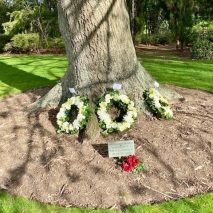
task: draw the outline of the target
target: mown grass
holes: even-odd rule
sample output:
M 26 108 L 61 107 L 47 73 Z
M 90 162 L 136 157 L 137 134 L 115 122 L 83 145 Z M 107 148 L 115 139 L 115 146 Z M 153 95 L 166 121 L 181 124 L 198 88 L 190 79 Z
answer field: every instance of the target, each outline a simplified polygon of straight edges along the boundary
M 67 58 L 64 56 L 52 56 L 0 56 L 0 99 L 7 95 L 11 94 L 18 93 L 29 90 L 34 88 L 52 86 L 56 84 L 61 78 L 66 71 L 67 65 Z
M 21 92 L 31 89 L 41 87 L 52 86 L 57 83 L 66 71 L 67 64 L 67 60 L 65 56 L 0 56 L 0 98 L 4 97 L 10 94 Z M 196 61 L 179 59 L 178 57 L 145 54 L 138 57 L 142 64 L 159 83 L 174 85 L 190 88 L 195 88 L 213 92 L 213 61 Z M 176 201 L 171 201 L 153 205 L 144 205 L 130 206 L 123 210 L 124 213 L 213 213 L 213 193 L 208 193 L 210 194 L 199 195 L 192 198 L 187 198 Z M 109 213 L 122 212 L 105 209 L 100 209 L 96 210 L 79 208 L 66 208 L 53 205 L 47 205 L 34 201 L 16 197 L 0 191 L 0 213 L 60 213 Z
M 40 203 L 32 200 L 28 200 L 28 199 L 9 195 L 9 194 L 2 192 L 0 192 L 0 213 L 113 213 L 113 211 L 105 209 L 91 210 L 93 209 L 85 208 L 86 209 L 80 208 L 67 208 L 55 205 L 49 205 Z
M 210 193 L 202 195 L 198 195 L 192 198 L 186 198 L 175 201 L 170 201 L 152 205 L 137 205 L 128 207 L 122 211 L 111 210 L 105 209 L 99 209 L 95 210 L 87 208 L 72 208 L 68 207 L 68 208 L 63 207 L 54 205 L 41 204 L 41 203 L 23 198 L 16 197 L 2 192 L 0 192 L 0 212 L 3 213 L 123 213 L 181 213 L 213 213 L 213 203 L 212 201 L 213 197 L 213 193 Z
M 166 84 L 184 87 L 189 88 L 199 89 L 208 91 L 213 92 L 213 60 L 206 61 L 202 60 L 193 60 L 181 59 L 177 57 L 169 55 L 153 54 L 143 54 L 138 56 L 139 60 L 143 66 L 156 80 L 162 84 Z

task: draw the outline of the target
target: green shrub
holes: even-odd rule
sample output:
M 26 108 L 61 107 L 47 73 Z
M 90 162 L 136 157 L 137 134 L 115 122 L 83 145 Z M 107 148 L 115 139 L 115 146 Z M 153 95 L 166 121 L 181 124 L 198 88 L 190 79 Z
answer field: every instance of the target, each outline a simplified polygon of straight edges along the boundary
M 157 34 L 153 34 L 149 36 L 146 37 L 144 34 L 144 37 L 143 37 L 141 42 L 146 44 L 159 45 L 157 44 L 165 45 L 170 43 L 170 39 L 171 35 L 168 34 L 170 33 L 161 34 L 163 33 L 159 33 Z
M 39 35 L 35 33 L 30 33 L 32 34 L 18 34 L 12 37 L 12 41 L 8 44 L 6 44 L 4 49 L 5 51 L 18 52 L 27 52 L 38 49 L 39 41 Z
M 10 35 L 0 34 L 0 52 L 3 52 L 4 51 L 4 47 L 9 41 L 10 43 L 11 37 Z
M 63 41 L 62 38 L 63 37 L 58 37 L 54 38 L 50 38 L 48 41 L 48 49 L 56 49 L 65 50 L 65 46 Z
M 205 39 L 197 39 L 193 44 L 191 51 L 191 57 L 195 59 L 213 59 L 213 42 L 209 41 L 211 40 Z

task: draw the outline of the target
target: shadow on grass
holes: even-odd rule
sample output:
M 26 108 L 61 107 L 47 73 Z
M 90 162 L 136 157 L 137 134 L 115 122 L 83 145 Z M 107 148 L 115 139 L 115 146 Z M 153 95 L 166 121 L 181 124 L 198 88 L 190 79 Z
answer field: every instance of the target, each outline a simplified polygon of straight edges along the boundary
M 36 88 L 44 86 L 50 86 L 55 84 L 56 82 L 56 80 L 50 80 L 46 78 L 35 75 L 31 73 L 26 72 L 13 66 L 8 65 L 4 63 L 0 62 L 0 81 L 4 83 L 13 88 L 15 88 L 21 91 L 25 91 L 34 88 Z

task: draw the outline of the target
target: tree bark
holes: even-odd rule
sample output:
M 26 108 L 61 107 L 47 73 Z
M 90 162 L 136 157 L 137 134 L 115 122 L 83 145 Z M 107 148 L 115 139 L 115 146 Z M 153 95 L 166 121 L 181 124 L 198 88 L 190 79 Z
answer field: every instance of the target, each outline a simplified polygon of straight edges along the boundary
M 135 103 L 139 113 L 144 113 L 146 110 L 142 96 L 144 90 L 154 86 L 154 79 L 148 74 L 138 61 L 131 36 L 129 18 L 125 3 L 125 0 L 71 0 L 58 0 L 59 23 L 59 27 L 65 43 L 66 51 L 68 58 L 68 66 L 67 71 L 58 84 L 44 97 L 36 103 L 34 103 L 34 106 L 44 107 L 48 105 L 56 106 L 63 102 L 70 96 L 69 88 L 75 88 L 78 95 L 84 95 L 88 96 L 93 105 L 97 98 L 101 96 L 106 92 L 112 90 L 113 83 L 118 83 L 122 84 L 121 92 L 128 95 Z

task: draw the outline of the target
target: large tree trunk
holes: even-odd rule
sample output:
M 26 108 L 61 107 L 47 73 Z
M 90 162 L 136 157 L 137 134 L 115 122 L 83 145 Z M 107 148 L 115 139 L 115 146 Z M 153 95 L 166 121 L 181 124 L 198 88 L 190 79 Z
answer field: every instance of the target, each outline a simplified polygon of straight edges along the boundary
M 69 63 L 68 69 L 61 81 L 62 87 L 62 97 L 65 98 L 70 95 L 68 88 L 70 87 L 74 87 L 78 94 L 88 96 L 94 101 L 109 89 L 112 89 L 113 83 L 122 83 L 122 91 L 130 96 L 137 104 L 138 111 L 143 111 L 142 101 L 137 100 L 141 100 L 143 90 L 149 86 L 153 85 L 153 81 L 149 75 L 144 71 L 138 62 L 132 40 L 129 25 L 129 17 L 126 9 L 124 0 L 112 0 L 104 1 L 88 0 L 81 1 L 77 0 L 71 1 L 61 0 L 58 5 L 59 15 L 59 26 L 64 39 Z
M 65 101 L 70 95 L 69 88 L 74 87 L 78 95 L 87 95 L 93 104 L 98 97 L 102 96 L 104 92 L 109 91 L 114 83 L 118 83 L 122 84 L 122 88 L 121 92 L 128 95 L 135 103 L 139 113 L 145 112 L 145 108 L 142 97 L 143 91 L 148 88 L 153 87 L 154 81 L 151 77 L 138 62 L 131 36 L 129 18 L 125 3 L 125 0 L 63 0 L 58 0 L 59 23 L 59 27 L 65 43 L 68 60 L 68 67 L 67 71 L 60 81 L 46 96 L 34 104 L 37 106 L 44 107 L 47 105 L 57 105 Z

